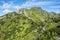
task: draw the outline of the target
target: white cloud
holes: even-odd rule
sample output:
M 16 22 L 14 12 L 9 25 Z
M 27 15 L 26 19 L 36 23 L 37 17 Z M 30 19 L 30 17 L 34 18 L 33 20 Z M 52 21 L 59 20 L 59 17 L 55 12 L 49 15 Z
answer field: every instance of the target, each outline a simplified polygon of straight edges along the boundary
M 60 3 L 60 2 L 56 2 L 48 1 L 42 1 L 36 2 L 36 0 L 29 0 L 27 1 L 21 5 L 19 6 L 20 5 L 16 5 L 13 3 L 14 1 L 9 2 L 11 3 L 4 3 L 1 7 L 0 5 L 0 10 L 2 7 L 3 10 L 12 8 L 14 9 L 18 9 L 22 8 L 20 7 L 27 8 L 34 6 L 46 6 L 51 5 L 55 3 Z
M 22 8 L 18 5 L 13 4 L 13 2 L 10 3 L 5 3 L 1 6 L 0 7 L 1 10 L 4 10 L 1 12 L 5 13 L 3 12 L 7 13 L 13 11 L 9 9 L 17 9 Z
M 14 5 L 13 7 L 16 9 L 20 9 L 21 7 L 22 6 L 18 6 Z
M 22 7 L 27 7 L 38 6 L 47 6 L 52 4 L 54 2 L 50 1 L 46 2 L 47 1 L 41 1 L 37 2 L 33 1 L 29 1 L 25 2 L 23 5 L 22 3 Z
M 13 8 L 14 9 L 19 9 L 21 7 L 19 5 L 15 5 L 13 2 L 15 1 L 11 1 L 10 3 L 4 3 L 2 4 L 4 5 L 0 6 L 2 10 Z
M 2 11 L 4 12 L 3 13 L 13 12 L 10 10 L 6 9 Z
M 56 8 L 54 9 L 58 8 L 59 10 L 60 6 L 60 5 L 56 5 L 58 6 L 48 6 L 51 8 Z
M 2 5 L 2 9 L 7 9 L 11 7 L 13 5 L 6 3 Z
M 26 0 L 29 1 L 38 1 L 36 0 Z
M 30 0 L 28 1 L 27 1 L 20 6 L 24 7 L 28 7 L 37 6 L 49 6 L 50 4 L 50 6 L 55 4 L 59 4 L 60 2 L 56 2 L 50 1 L 41 1 L 37 2 L 36 0 Z
M 9 3 L 5 3 L 3 0 L 2 4 L 3 3 L 2 7 L 0 4 L 0 10 L 4 10 L 1 12 L 5 13 L 13 11 L 11 9 L 11 8 L 14 9 L 19 9 L 23 7 L 24 8 L 28 8 L 34 6 L 49 6 L 50 4 L 50 8 L 60 8 L 60 6 L 51 6 L 51 5 L 60 3 L 60 2 L 47 1 L 38 1 L 37 3 L 37 0 L 27 0 L 26 2 L 19 6 L 20 5 L 14 5 L 16 4 L 12 3 L 16 1 L 12 1 Z
M 30 0 L 33 1 L 37 1 L 35 0 Z

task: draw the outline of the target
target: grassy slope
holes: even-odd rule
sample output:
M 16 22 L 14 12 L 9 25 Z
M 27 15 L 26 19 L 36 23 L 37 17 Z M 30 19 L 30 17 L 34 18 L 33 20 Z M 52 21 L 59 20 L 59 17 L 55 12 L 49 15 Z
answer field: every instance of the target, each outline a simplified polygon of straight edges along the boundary
M 45 30 L 44 33 L 39 37 L 39 40 L 54 40 L 54 37 L 57 36 L 58 34 L 59 33 L 60 36 L 60 34 L 56 28 L 57 24 L 56 21 L 50 18 L 54 18 L 55 14 L 51 14 L 43 10 L 41 8 L 36 7 L 29 9 L 26 10 L 26 13 L 28 15 L 28 17 L 25 16 L 24 14 L 18 14 L 16 12 L 8 13 L 8 14 L 4 15 L 2 19 L 0 19 L 0 38 L 1 40 L 32 40 L 33 39 L 33 37 L 35 37 L 38 36 L 40 34 L 43 27 L 43 24 L 45 26 Z M 31 19 L 29 19 L 30 17 Z M 58 18 L 59 19 L 59 18 Z M 60 21 L 60 20 L 59 21 Z

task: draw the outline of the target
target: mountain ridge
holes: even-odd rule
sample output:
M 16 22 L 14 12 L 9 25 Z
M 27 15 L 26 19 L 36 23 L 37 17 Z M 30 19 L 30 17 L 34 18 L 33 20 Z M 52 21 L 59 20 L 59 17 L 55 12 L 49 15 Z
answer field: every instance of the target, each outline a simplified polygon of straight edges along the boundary
M 60 27 L 60 19 L 59 18 L 60 18 L 60 15 L 58 16 L 59 15 L 52 12 L 52 13 L 47 12 L 40 8 L 39 7 L 34 7 L 30 9 L 24 9 L 24 8 L 20 9 L 16 12 L 16 11 L 15 12 L 8 13 L 6 15 L 2 16 L 2 18 L 0 19 L 0 27 L 1 29 L 0 29 L 0 34 L 2 35 L 0 37 L 1 40 L 55 40 L 55 37 L 57 37 L 57 36 L 60 37 L 60 32 L 59 32 L 60 28 L 58 29 L 58 26 Z M 59 25 L 58 25 L 59 24 Z

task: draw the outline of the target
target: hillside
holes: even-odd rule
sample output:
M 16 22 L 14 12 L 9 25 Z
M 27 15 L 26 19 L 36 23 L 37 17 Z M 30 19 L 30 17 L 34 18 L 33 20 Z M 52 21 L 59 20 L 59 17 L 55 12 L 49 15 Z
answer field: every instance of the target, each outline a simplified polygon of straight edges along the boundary
M 46 11 L 39 7 L 33 7 L 29 9 L 22 8 L 14 12 L 8 13 L 7 14 L 2 16 L 1 18 L 0 16 L 0 40 L 58 40 L 60 37 L 60 31 L 59 33 L 60 29 L 60 14 L 55 14 L 57 13 L 51 12 L 51 13 Z

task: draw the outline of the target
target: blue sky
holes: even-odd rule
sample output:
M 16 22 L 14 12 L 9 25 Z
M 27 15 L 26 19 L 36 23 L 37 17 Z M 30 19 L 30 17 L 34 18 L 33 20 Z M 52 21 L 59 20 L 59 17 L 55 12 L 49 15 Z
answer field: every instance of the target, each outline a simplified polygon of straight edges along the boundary
M 54 12 L 58 12 L 56 13 L 60 12 L 60 0 L 0 0 L 0 16 L 1 16 L 7 13 L 8 12 L 10 12 L 18 10 L 20 8 L 30 8 L 36 6 L 40 7 L 45 10 L 49 12 L 53 11 Z

